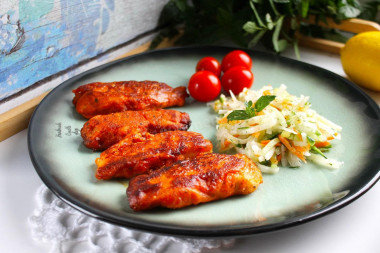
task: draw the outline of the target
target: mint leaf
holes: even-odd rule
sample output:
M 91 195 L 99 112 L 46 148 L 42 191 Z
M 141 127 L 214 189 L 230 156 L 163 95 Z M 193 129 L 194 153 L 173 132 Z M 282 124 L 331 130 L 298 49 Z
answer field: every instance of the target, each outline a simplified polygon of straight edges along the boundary
M 243 120 L 251 118 L 255 116 L 255 108 L 252 107 L 253 103 L 252 101 L 245 102 L 246 109 L 244 110 L 235 110 L 230 113 L 227 117 L 228 122 L 229 121 L 236 120 Z
M 270 104 L 270 102 L 274 100 L 276 96 L 272 95 L 268 95 L 264 96 L 261 96 L 257 101 L 255 105 L 255 108 L 256 112 L 259 112 L 263 110 L 264 108 Z
M 275 96 L 274 96 L 268 95 L 270 96 L 263 96 L 258 99 L 255 105 L 255 107 L 252 107 L 253 103 L 252 101 L 245 102 L 246 109 L 244 110 L 235 110 L 230 113 L 227 117 L 228 121 L 249 119 L 255 116 L 257 111 L 258 112 L 259 112 L 269 105 L 269 103 L 275 99 Z
M 227 116 L 227 120 L 229 121 L 238 120 L 243 120 L 248 119 L 253 117 L 254 115 L 249 114 L 246 110 L 234 110 Z
M 249 102 L 245 102 L 246 109 L 244 110 L 248 113 L 246 114 L 252 115 L 251 117 L 255 116 L 255 109 L 256 108 L 252 107 L 253 103 L 252 101 L 247 101 Z
M 253 104 L 253 102 L 251 101 L 247 101 L 249 102 L 245 101 L 245 103 L 244 103 L 246 107 L 247 108 L 251 108 Z

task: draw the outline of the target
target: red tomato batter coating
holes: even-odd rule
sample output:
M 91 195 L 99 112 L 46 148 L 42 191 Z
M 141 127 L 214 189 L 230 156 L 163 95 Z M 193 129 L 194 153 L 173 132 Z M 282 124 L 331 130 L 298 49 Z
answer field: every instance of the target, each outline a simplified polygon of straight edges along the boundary
M 131 179 L 128 186 L 127 191 L 128 200 L 131 208 L 135 211 L 147 210 L 156 207 L 163 207 L 173 209 L 226 198 L 234 195 L 249 194 L 256 190 L 263 180 L 261 172 L 253 162 L 246 156 L 242 154 L 232 155 L 208 153 L 196 157 L 192 159 L 183 160 L 151 172 L 152 173 L 137 176 Z
M 101 115 L 95 116 L 86 122 L 81 130 L 84 145 L 89 148 L 95 150 L 104 150 L 123 139 L 127 139 L 131 143 L 144 140 L 149 135 L 167 131 L 182 130 L 187 130 L 190 126 L 191 123 L 189 115 L 187 113 L 171 110 L 158 109 L 156 110 L 132 111 L 127 111 L 105 115 Z
M 186 87 L 180 86 L 182 87 L 173 88 L 168 85 L 167 84 L 155 81 L 119 81 L 106 83 L 100 82 L 96 82 L 83 85 L 73 90 L 74 95 L 73 103 L 76 108 L 77 112 L 87 119 L 97 115 L 102 115 L 129 110 L 142 110 L 156 108 L 163 108 L 175 106 L 183 106 L 185 103 L 185 98 L 189 96 L 186 91 Z
M 130 178 L 137 175 L 147 173 L 166 165 L 169 165 L 179 160 L 191 158 L 203 153 L 208 153 L 212 152 L 212 143 L 208 140 L 204 139 L 202 135 L 194 132 L 178 131 L 171 131 L 153 135 L 145 141 L 129 144 L 128 140 L 123 140 L 101 153 L 100 157 L 96 159 L 97 168 L 96 175 L 97 179 L 126 178 Z

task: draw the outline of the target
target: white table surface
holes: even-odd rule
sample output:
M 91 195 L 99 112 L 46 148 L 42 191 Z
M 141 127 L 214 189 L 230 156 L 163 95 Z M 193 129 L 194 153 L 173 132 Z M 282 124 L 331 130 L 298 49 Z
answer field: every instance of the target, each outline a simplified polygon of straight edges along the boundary
M 256 253 L 263 252 L 267 253 L 276 252 L 289 252 L 293 253 L 300 252 L 350 252 L 371 253 L 380 252 L 380 183 L 376 183 L 366 194 L 347 206 L 333 213 L 308 223 L 285 230 L 243 238 L 237 239 L 234 246 L 228 249 L 204 250 L 204 252 L 220 253 L 225 252 L 252 252 Z M 42 183 L 35 171 L 28 155 L 27 140 L 27 131 L 25 130 L 0 143 L 0 252 L 24 252 L 33 253 L 48 252 L 49 245 L 38 243 L 32 239 L 28 219 L 36 208 L 35 195 L 37 189 Z M 340 75 L 345 76 L 340 63 L 339 56 L 310 50 L 302 49 L 301 54 L 301 60 L 330 70 Z M 380 93 L 376 93 L 367 91 L 376 102 L 380 105 Z M 289 51 L 283 55 L 294 59 L 293 53 Z

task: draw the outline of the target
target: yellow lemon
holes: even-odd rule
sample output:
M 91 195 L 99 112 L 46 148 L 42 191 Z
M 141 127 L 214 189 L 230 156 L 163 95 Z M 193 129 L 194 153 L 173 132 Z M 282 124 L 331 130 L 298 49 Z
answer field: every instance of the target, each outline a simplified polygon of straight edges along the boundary
M 361 86 L 376 91 L 380 91 L 380 31 L 374 31 L 370 32 L 366 32 L 358 34 L 349 39 L 341 50 L 341 60 L 344 71 L 352 81 Z

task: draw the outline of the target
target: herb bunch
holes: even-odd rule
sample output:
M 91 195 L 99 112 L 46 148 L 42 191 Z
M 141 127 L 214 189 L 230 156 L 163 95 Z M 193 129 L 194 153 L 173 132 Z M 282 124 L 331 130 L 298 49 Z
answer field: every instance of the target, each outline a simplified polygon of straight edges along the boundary
M 275 96 L 271 95 L 264 95 L 266 96 L 261 96 L 257 101 L 253 107 L 253 101 L 245 102 L 245 106 L 246 106 L 245 110 L 235 110 L 230 113 L 227 117 L 228 122 L 229 121 L 238 120 L 244 120 L 252 118 L 253 117 L 257 115 L 255 114 L 261 111 L 267 106 L 275 99 Z
M 163 28 L 159 34 L 153 41 L 151 48 L 155 47 L 165 38 L 172 38 L 176 36 L 182 31 L 180 38 L 175 43 L 179 45 L 222 43 L 228 41 L 242 47 L 252 48 L 259 42 L 269 49 L 277 53 L 281 52 L 291 44 L 298 53 L 297 33 L 344 42 L 348 37 L 335 30 L 323 28 L 317 25 L 312 25 L 301 21 L 312 15 L 316 22 L 326 22 L 327 18 L 331 18 L 337 23 L 350 18 L 361 17 L 367 19 L 375 19 L 380 5 L 380 0 L 373 1 L 363 6 L 356 0 L 228 0 L 170 0 L 163 9 L 159 21 L 159 26 Z

